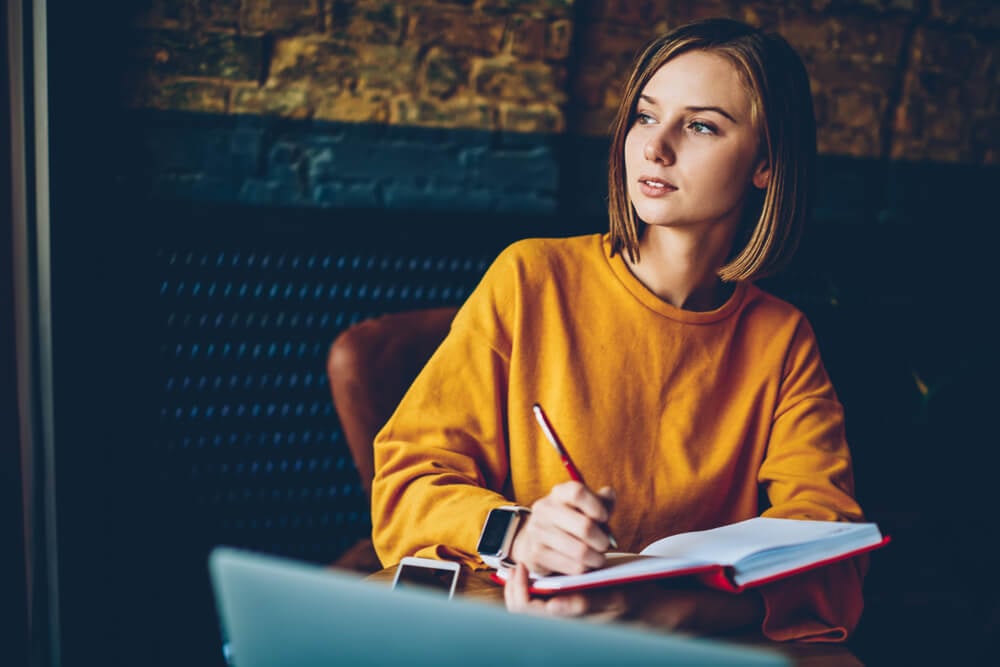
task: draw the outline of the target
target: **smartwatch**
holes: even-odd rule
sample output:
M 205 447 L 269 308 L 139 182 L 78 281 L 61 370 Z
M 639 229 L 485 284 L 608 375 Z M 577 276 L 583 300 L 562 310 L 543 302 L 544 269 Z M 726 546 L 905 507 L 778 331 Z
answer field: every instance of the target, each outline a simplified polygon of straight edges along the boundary
M 524 517 L 530 514 L 530 509 L 522 506 L 505 506 L 491 510 L 484 524 L 477 548 L 479 554 L 484 563 L 496 569 L 502 566 L 511 566 L 514 564 L 509 559 L 512 542 L 519 526 Z

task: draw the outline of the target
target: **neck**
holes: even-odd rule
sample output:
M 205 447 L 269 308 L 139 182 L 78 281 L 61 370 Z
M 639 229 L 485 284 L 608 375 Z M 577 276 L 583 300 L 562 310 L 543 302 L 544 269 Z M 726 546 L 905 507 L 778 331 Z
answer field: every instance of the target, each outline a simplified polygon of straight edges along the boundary
M 723 264 L 731 246 L 731 238 L 717 238 L 711 234 L 698 236 L 684 233 L 678 230 L 647 226 L 640 240 L 640 260 L 637 264 L 626 260 L 631 271 L 646 287 L 664 301 L 678 308 L 694 311 L 706 311 L 713 310 L 723 305 L 733 291 L 733 284 L 723 283 L 716 273 Z

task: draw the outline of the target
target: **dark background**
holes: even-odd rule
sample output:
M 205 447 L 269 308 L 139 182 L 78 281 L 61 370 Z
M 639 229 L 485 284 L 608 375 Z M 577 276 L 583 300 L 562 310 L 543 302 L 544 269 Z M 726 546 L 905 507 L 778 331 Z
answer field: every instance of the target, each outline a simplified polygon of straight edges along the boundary
M 94 14 L 75 4 L 60 3 L 49 15 L 56 453 L 60 599 L 64 664 L 221 664 L 218 637 L 205 564 L 211 546 L 229 544 L 325 563 L 369 530 L 367 509 L 329 398 L 324 369 L 327 346 L 344 326 L 380 312 L 462 302 L 497 251 L 515 238 L 602 231 L 606 141 L 595 137 L 361 125 L 126 109 L 118 103 L 121 71 L 130 58 L 127 11 Z M 997 167 L 826 155 L 821 156 L 815 219 L 793 268 L 764 285 L 803 308 L 816 328 L 829 370 L 845 405 L 861 503 L 895 541 L 872 558 L 867 611 L 854 648 L 869 663 L 933 664 L 944 659 L 979 660 L 997 636 L 998 615 L 990 552 L 997 437 L 992 425 L 998 367 L 990 324 L 991 268 L 995 250 Z M 348 197 L 305 201 L 302 180 L 323 176 L 322 150 L 332 146 L 342 167 L 376 179 L 382 167 L 413 179 L 439 172 L 446 187 L 381 199 L 378 206 L 359 206 Z M 6 320 L 0 338 L 3 390 L 4 544 L 20 545 L 17 421 L 13 416 L 13 325 Z M 476 182 L 496 189 L 470 196 L 446 178 L 476 158 Z M 11 312 L 9 274 L 0 281 L 3 312 Z M 7 546 L 16 573 L 23 552 Z M 23 595 L 23 580 L 13 576 L 15 596 Z

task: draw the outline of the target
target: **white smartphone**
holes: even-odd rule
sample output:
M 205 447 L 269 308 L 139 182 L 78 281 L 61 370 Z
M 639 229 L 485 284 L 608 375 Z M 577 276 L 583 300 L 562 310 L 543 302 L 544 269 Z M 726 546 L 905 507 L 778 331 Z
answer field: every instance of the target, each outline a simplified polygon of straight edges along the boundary
M 404 557 L 397 566 L 393 582 L 392 589 L 413 588 L 436 591 L 446 594 L 448 598 L 453 598 L 459 576 L 460 566 L 458 562 L 415 557 Z

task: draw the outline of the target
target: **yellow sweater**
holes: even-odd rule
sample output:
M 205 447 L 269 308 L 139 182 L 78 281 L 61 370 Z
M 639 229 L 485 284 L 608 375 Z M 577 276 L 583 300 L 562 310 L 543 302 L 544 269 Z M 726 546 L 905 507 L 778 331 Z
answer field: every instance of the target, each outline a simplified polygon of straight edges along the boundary
M 610 257 L 607 236 L 593 235 L 563 239 L 534 239 L 517 242 L 501 253 L 456 316 L 450 332 L 376 438 L 372 507 L 373 539 L 382 564 L 394 564 L 407 554 L 454 559 L 483 568 L 475 549 L 487 512 L 504 504 L 530 505 L 569 476 L 533 418 L 531 405 L 539 401 L 590 487 L 611 486 L 618 492 L 610 527 L 622 550 L 637 551 L 657 538 L 680 532 L 709 528 L 759 515 L 820 520 L 861 521 L 863 513 L 854 499 L 851 460 L 844 434 L 843 411 L 821 361 L 812 329 L 799 310 L 747 283 L 739 283 L 728 302 L 713 312 L 678 310 L 655 296 L 632 275 L 620 256 Z M 861 582 L 864 561 L 856 559 L 761 588 L 768 609 L 763 629 L 773 639 L 843 640 L 856 625 L 862 609 Z

